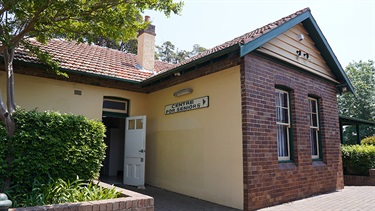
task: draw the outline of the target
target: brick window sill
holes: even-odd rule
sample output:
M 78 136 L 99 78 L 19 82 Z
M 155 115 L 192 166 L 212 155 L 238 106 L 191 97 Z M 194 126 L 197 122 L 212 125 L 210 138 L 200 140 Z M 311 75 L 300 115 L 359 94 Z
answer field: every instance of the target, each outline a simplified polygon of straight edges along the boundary
M 317 161 L 312 161 L 312 166 L 316 168 L 322 168 L 326 167 L 326 165 L 323 161 L 319 160 L 315 160 Z
M 286 163 L 278 163 L 278 169 L 281 170 L 293 170 L 297 168 L 297 167 L 294 163 L 290 162 Z

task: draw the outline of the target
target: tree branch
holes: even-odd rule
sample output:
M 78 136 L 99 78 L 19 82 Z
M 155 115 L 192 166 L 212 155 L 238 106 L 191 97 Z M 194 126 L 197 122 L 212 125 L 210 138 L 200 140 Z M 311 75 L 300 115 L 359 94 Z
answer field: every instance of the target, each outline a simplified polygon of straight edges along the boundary
M 0 94 L 0 118 L 3 122 L 5 124 L 7 135 L 10 137 L 14 135 L 16 126 L 15 123 L 14 119 L 13 119 L 4 103 L 3 98 L 2 100 L 1 91 Z M 5 51 L 2 51 L 4 55 L 4 59 L 5 67 L 6 69 L 8 66 L 9 52 Z M 7 90 L 7 93 L 9 93 L 9 90 Z M 14 51 L 13 52 L 14 54 Z M 14 101 L 14 98 L 13 99 Z
M 50 3 L 49 2 L 41 8 L 36 12 L 35 12 L 33 17 L 29 20 L 27 24 L 21 32 L 20 30 L 20 33 L 14 36 L 10 41 L 10 43 L 14 45 L 18 43 L 23 37 L 33 29 L 35 24 L 40 17 L 40 15 L 43 11 L 47 9 Z
M 3 8 L 0 9 L 0 15 L 1 15 L 6 12 L 6 11 L 10 8 L 8 7 L 4 5 L 3 4 Z
M 8 47 L 5 51 L 3 51 L 4 54 L 5 68 L 7 76 L 7 103 L 8 111 L 11 115 L 12 114 L 16 111 L 16 107 L 14 91 L 14 78 L 13 63 L 15 47 L 13 45 L 12 47 Z

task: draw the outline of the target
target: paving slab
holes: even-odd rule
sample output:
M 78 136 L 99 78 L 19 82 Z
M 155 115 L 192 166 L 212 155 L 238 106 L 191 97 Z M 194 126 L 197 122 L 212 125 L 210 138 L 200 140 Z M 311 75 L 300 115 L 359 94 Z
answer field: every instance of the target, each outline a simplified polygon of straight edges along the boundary
M 343 190 L 318 195 L 295 201 L 258 210 L 260 211 L 375 211 L 375 186 L 346 186 Z M 155 211 L 240 211 L 237 209 L 231 208 L 191 197 L 152 186 L 146 186 L 146 189 L 138 189 L 135 187 L 115 183 L 115 185 L 121 187 L 153 197 L 155 204 Z
M 287 203 L 267 208 L 261 209 L 259 211 L 324 211 L 375 211 L 375 186 L 344 186 L 346 187 L 342 190 L 326 194 L 323 194 Z

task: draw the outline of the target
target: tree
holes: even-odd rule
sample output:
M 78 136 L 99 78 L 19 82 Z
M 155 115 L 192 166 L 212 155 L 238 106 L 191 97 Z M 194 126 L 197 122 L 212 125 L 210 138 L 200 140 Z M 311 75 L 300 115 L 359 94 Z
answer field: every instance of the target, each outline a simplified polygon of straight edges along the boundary
M 117 42 L 113 40 L 106 39 L 102 37 L 100 37 L 93 43 L 99 46 L 105 47 L 109 48 L 114 49 L 128 53 L 137 54 L 137 47 L 138 43 L 137 39 L 131 39 L 125 42 L 121 41 Z
M 175 45 L 174 45 L 169 41 L 167 41 L 163 43 L 162 46 L 156 46 L 157 54 L 159 59 L 162 61 L 170 63 L 174 63 L 174 59 L 176 56 L 175 49 Z
M 5 105 L 2 97 L 0 94 L 0 118 L 5 125 L 9 137 L 13 136 L 16 128 L 12 115 L 16 110 L 16 103 L 14 93 L 14 81 L 13 64 L 15 49 L 20 46 L 27 49 L 32 54 L 58 72 L 58 65 L 47 52 L 42 52 L 38 46 L 32 45 L 28 42 L 28 38 L 34 37 L 42 44 L 46 44 L 49 39 L 56 37 L 63 37 L 68 40 L 74 40 L 78 42 L 94 43 L 99 37 L 116 42 L 122 41 L 126 42 L 130 39 L 135 38 L 138 31 L 145 28 L 149 24 L 144 22 L 141 15 L 144 10 L 149 9 L 163 12 L 167 17 L 172 13 L 180 13 L 183 3 L 174 3 L 173 0 L 134 0 L 130 1 L 120 0 L 40 0 L 36 1 L 30 0 L 0 0 L 0 53 L 3 57 L 7 79 L 7 104 Z
M 203 47 L 198 44 L 194 44 L 193 47 L 193 49 L 190 53 L 190 57 L 197 55 L 207 50 L 207 49 Z
M 352 83 L 356 91 L 356 97 L 350 93 L 346 93 L 338 97 L 339 114 L 345 116 L 358 118 L 366 120 L 375 121 L 375 70 L 374 61 L 370 60 L 366 62 L 362 61 L 351 63 L 346 67 L 345 71 L 347 75 Z M 367 126 L 360 126 L 360 133 L 363 138 L 375 134 L 375 128 Z M 356 130 L 352 127 L 347 127 L 344 133 L 344 137 L 351 143 L 355 143 L 355 141 L 351 134 Z
M 175 51 L 175 45 L 170 42 L 171 41 L 167 41 L 162 44 L 162 46 L 156 46 L 156 50 L 157 50 L 156 54 L 156 58 L 162 61 L 170 63 L 176 64 L 188 59 L 201 53 L 205 51 L 206 49 L 197 44 L 194 45 L 192 51 L 181 50 L 177 49 Z
M 177 63 L 176 64 L 181 62 L 190 58 L 190 52 L 189 52 L 185 50 L 179 50 L 177 49 L 175 54 L 174 61 L 173 63 Z

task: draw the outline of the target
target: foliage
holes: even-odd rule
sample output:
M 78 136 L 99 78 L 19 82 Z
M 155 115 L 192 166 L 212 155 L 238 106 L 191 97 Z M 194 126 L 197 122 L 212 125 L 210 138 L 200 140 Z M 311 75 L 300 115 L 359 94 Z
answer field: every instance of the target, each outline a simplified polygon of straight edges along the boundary
M 69 114 L 60 114 L 56 112 L 43 112 L 18 110 L 14 115 L 18 128 L 15 134 L 12 138 L 6 138 L 4 130 L 4 126 L 0 128 L 1 140 L 0 146 L 7 146 L 7 150 L 1 151 L 0 158 L 2 156 L 0 174 L 0 186 L 6 179 L 4 178 L 11 178 L 11 184 L 15 192 L 19 193 L 31 191 L 33 181 L 36 180 L 42 183 L 48 182 L 49 178 L 55 179 L 59 178 L 72 181 L 78 176 L 84 180 L 89 180 L 97 177 L 105 155 L 105 150 L 106 146 L 103 140 L 105 135 L 105 127 L 100 121 L 89 120 L 82 116 L 77 116 Z M 3 158 L 10 158 L 9 165 Z M 2 187 L 3 190 L 8 188 Z
M 100 46 L 109 48 L 114 49 L 128 53 L 137 54 L 138 46 L 138 40 L 136 39 L 132 39 L 125 42 L 121 41 L 117 42 L 112 40 L 101 38 L 103 37 L 99 37 L 94 43 Z
M 364 145 L 374 145 L 375 147 L 375 136 L 372 136 L 365 138 L 361 140 L 361 144 Z
M 174 44 L 173 44 L 169 41 L 167 41 L 162 44 L 162 46 L 156 46 L 157 54 L 157 58 L 162 61 L 175 64 L 179 63 L 183 61 L 201 53 L 205 51 L 206 49 L 197 44 L 194 45 L 192 51 L 180 50 L 176 49 Z
M 175 50 L 175 45 L 174 45 L 169 41 L 167 41 L 163 43 L 162 46 L 156 46 L 158 57 L 161 61 L 164 61 L 170 63 L 175 63 L 175 61 L 174 59 L 176 55 Z
M 369 169 L 375 168 L 375 146 L 371 145 L 342 145 L 342 153 L 344 172 L 346 174 L 360 175 L 367 176 L 369 173 Z
M 362 61 L 351 63 L 346 67 L 345 71 L 347 75 L 355 89 L 357 97 L 356 97 L 350 93 L 346 93 L 338 97 L 339 114 L 345 116 L 358 118 L 371 121 L 375 121 L 375 66 L 373 61 L 370 60 L 366 62 Z M 344 133 L 344 137 L 345 143 L 356 143 L 356 137 L 351 134 L 356 133 L 355 127 L 346 127 Z M 360 125 L 360 133 L 361 137 L 365 137 L 372 136 L 375 132 L 375 126 Z
M 182 50 L 176 49 L 175 45 L 169 41 L 165 41 L 161 46 L 156 46 L 155 58 L 162 61 L 176 64 L 188 59 L 205 51 L 206 49 L 197 44 L 193 45 L 193 50 L 191 51 Z M 137 39 L 132 39 L 128 41 L 124 42 L 120 41 L 121 42 L 116 42 L 112 40 L 101 38 L 103 37 L 98 37 L 94 44 L 101 46 L 114 49 L 128 53 L 137 54 L 137 47 L 138 43 Z
M 8 191 L 8 194 L 13 203 L 13 207 L 25 207 L 38 206 L 50 204 L 56 204 L 78 202 L 100 200 L 117 198 L 121 196 L 121 193 L 117 192 L 115 188 L 109 189 L 104 188 L 97 185 L 92 182 L 86 182 L 81 179 L 77 179 L 71 182 L 70 180 L 66 181 L 59 178 L 55 180 L 51 179 L 45 184 L 41 183 L 37 180 L 34 180 L 32 187 L 32 191 L 29 193 L 24 193 L 16 195 L 12 195 L 12 190 Z
M 146 10 L 154 10 L 162 12 L 167 16 L 173 13 L 179 13 L 183 5 L 182 2 L 175 3 L 173 0 L 133 0 L 129 1 L 119 0 L 87 0 L 83 1 L 71 0 L 43 0 L 33 1 L 25 0 L 21 1 L 7 0 L 0 0 L 0 54 L 3 58 L 6 75 L 6 83 L 7 103 L 5 104 L 0 94 L 0 118 L 5 125 L 7 135 L 11 137 L 15 134 L 16 125 L 12 115 L 16 110 L 16 105 L 14 89 L 14 77 L 13 62 L 16 48 L 20 46 L 59 73 L 58 68 L 58 62 L 53 59 L 48 53 L 41 50 L 39 46 L 31 45 L 28 38 L 34 37 L 42 44 L 46 44 L 48 40 L 57 37 L 62 37 L 68 40 L 75 40 L 78 42 L 94 43 L 98 37 L 116 42 L 122 41 L 125 42 L 136 37 L 138 31 L 147 27 L 148 23 L 141 18 L 142 13 Z
M 0 40 L 7 45 L 12 44 L 16 39 L 23 38 L 30 36 L 35 37 L 43 43 L 48 40 L 57 36 L 66 38 L 70 40 L 76 40 L 80 42 L 87 42 L 91 43 L 95 41 L 97 37 L 109 38 L 112 40 L 121 40 L 125 41 L 135 37 L 138 31 L 146 26 L 141 17 L 141 13 L 146 10 L 154 10 L 163 12 L 167 17 L 172 13 L 179 13 L 183 5 L 181 2 L 175 3 L 171 0 L 135 0 L 131 1 L 113 0 L 88 0 L 84 1 L 68 0 L 64 1 L 56 0 L 39 0 L 37 3 L 33 1 L 19 1 L 3 0 L 0 2 L 1 32 L 4 37 Z

